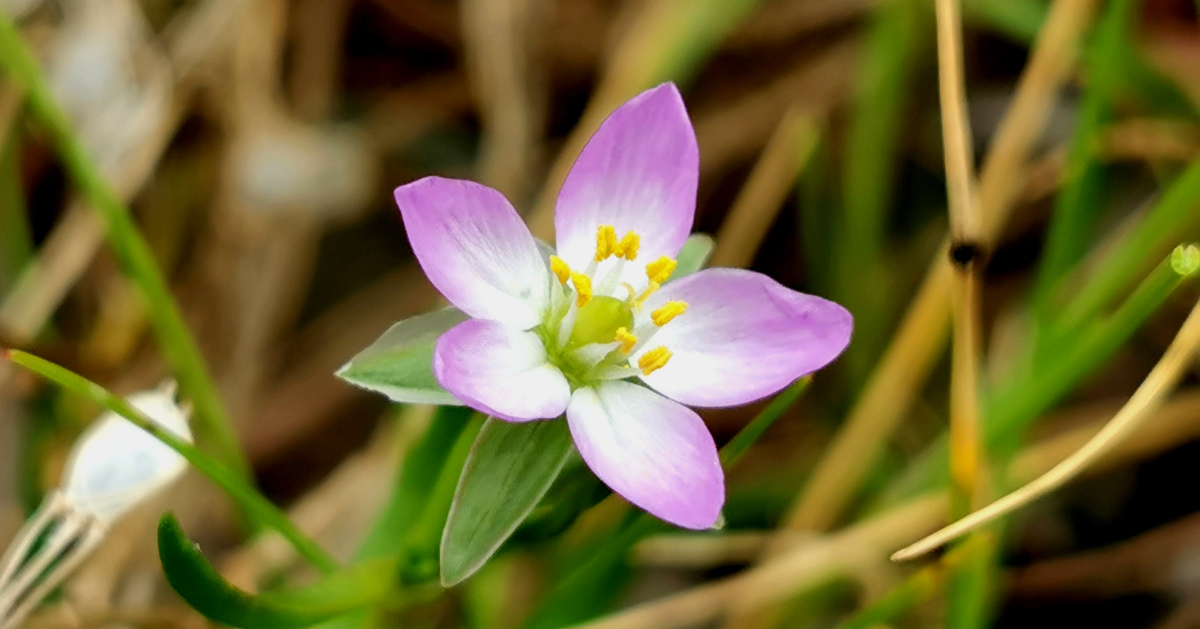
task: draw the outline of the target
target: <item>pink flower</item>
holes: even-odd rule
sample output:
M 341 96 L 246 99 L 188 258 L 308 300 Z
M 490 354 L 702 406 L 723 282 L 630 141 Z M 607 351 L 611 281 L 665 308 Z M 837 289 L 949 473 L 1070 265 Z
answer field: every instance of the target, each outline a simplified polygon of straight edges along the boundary
M 708 269 L 667 284 L 693 223 L 698 174 L 698 147 L 681 96 L 673 85 L 665 84 L 638 95 L 613 112 L 588 143 L 564 183 L 556 206 L 557 253 L 547 257 L 511 205 L 499 192 L 473 182 L 430 177 L 396 188 L 395 195 L 415 254 L 431 282 L 451 302 L 472 318 L 442 334 L 433 353 L 433 370 L 440 385 L 466 405 L 498 418 L 515 422 L 555 418 L 565 414 L 581 457 L 602 481 L 633 504 L 666 521 L 685 528 L 704 529 L 717 523 L 725 496 L 723 475 L 713 438 L 698 415 L 688 407 L 724 407 L 744 404 L 774 394 L 801 376 L 826 366 L 848 346 L 852 328 L 851 314 L 835 303 L 788 289 L 762 274 L 736 269 Z

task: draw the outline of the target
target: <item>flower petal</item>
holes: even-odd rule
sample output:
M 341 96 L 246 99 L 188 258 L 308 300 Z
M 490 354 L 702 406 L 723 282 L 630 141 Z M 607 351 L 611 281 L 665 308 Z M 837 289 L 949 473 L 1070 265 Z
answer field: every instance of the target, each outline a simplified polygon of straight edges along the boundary
M 557 245 L 560 256 L 575 268 L 584 268 L 595 254 L 597 229 L 602 225 L 614 225 L 619 238 L 630 230 L 640 235 L 639 261 L 653 260 L 663 255 L 675 257 L 691 230 L 695 211 L 699 157 L 695 134 L 679 92 L 673 84 L 667 83 L 642 93 L 617 108 L 599 128 L 582 151 L 563 184 L 557 201 L 555 219 Z M 629 273 L 641 274 L 641 265 L 630 265 Z
M 649 312 L 668 301 L 685 301 L 688 305 L 686 312 L 668 323 L 631 357 L 632 365 L 646 351 L 663 345 L 674 354 L 666 365 L 641 379 L 655 389 L 676 401 L 693 406 L 718 407 L 739 405 L 771 395 L 800 377 L 826 366 L 848 346 L 854 322 L 849 312 L 834 302 L 788 289 L 765 275 L 749 271 L 723 268 L 705 270 L 668 284 L 648 300 L 643 312 Z
M 700 417 L 693 411 L 638 385 L 620 380 L 575 390 L 566 413 L 573 438 L 582 458 L 601 480 L 631 503 L 659 518 L 681 527 L 700 530 L 712 527 L 718 520 L 725 496 L 723 474 L 713 439 Z
M 429 279 L 445 298 L 472 317 L 495 320 L 526 330 L 539 323 L 548 299 L 549 274 L 535 241 L 527 227 L 503 195 L 485 186 L 467 181 L 427 177 L 395 189 L 395 196 L 415 255 Z
M 436 344 L 433 360 L 434 375 L 443 387 L 466 405 L 493 416 L 510 421 L 523 421 L 558 417 L 566 410 L 570 397 L 570 387 L 565 377 L 559 369 L 548 362 L 544 346 L 535 333 L 518 330 L 494 321 L 475 319 L 459 324 L 441 336 Z

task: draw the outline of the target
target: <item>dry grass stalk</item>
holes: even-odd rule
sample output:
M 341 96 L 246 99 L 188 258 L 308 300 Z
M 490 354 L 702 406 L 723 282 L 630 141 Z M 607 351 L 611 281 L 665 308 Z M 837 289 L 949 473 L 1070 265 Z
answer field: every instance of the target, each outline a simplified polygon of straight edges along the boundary
M 804 168 L 815 149 L 820 131 L 812 116 L 797 109 L 791 109 L 783 117 L 732 207 L 716 237 L 716 247 L 710 265 L 718 267 L 746 267 L 750 265 L 777 216 L 797 177 Z
M 1141 428 L 1174 389 L 1190 367 L 1200 345 L 1200 302 L 1198 302 L 1164 355 L 1134 394 L 1103 430 L 1070 456 L 1040 477 L 982 509 L 893 554 L 893 560 L 900 561 L 914 559 L 1018 509 L 1066 484 L 1109 452 L 1130 434 Z
M 786 527 L 822 530 L 834 525 L 873 461 L 907 411 L 917 389 L 923 384 L 934 360 L 939 355 L 949 317 L 952 272 L 948 258 L 942 251 L 934 262 L 897 332 L 855 406 L 787 519 Z M 1095 6 L 1094 0 L 1056 0 L 1039 36 L 1030 61 L 1019 82 L 1012 106 L 1006 113 L 981 172 L 979 200 L 983 226 L 981 237 L 987 244 L 996 240 L 1010 213 L 1031 147 L 1043 128 L 1059 88 L 1068 77 L 1080 39 L 1090 23 Z

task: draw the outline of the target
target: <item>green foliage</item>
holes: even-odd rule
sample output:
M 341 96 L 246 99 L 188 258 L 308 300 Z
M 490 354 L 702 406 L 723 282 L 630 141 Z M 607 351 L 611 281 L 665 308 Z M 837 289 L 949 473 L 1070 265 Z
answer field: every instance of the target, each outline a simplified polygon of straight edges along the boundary
M 440 386 L 432 372 L 432 357 L 437 339 L 450 328 L 468 319 L 464 313 L 451 307 L 409 318 L 394 325 L 368 347 L 360 352 L 338 371 L 337 375 L 348 383 L 386 395 L 394 402 L 422 404 L 459 405 L 458 401 Z
M 245 479 L 249 478 L 249 468 L 200 352 L 185 323 L 149 246 L 136 227 L 126 206 L 92 162 L 85 148 L 72 131 L 69 120 L 57 103 L 41 72 L 36 59 L 23 40 L 15 25 L 6 14 L 0 14 L 0 62 L 9 80 L 26 90 L 30 112 L 48 130 L 60 158 L 83 196 L 104 222 L 113 251 L 127 274 L 144 296 L 147 313 L 159 339 L 165 356 L 176 372 L 182 389 L 190 398 L 196 410 L 198 435 L 202 443 L 207 439 L 219 460 Z
M 294 546 L 299 553 L 320 569 L 331 573 L 338 564 L 318 545 L 306 536 L 276 507 L 249 485 L 236 473 L 187 442 L 150 420 L 125 400 L 112 394 L 102 387 L 60 366 L 35 356 L 15 350 L 7 353 L 8 360 L 53 382 L 64 389 L 88 399 L 102 408 L 114 412 L 150 434 L 184 458 L 195 468 L 223 489 L 258 523 L 276 530 Z
M 310 586 L 256 595 L 243 591 L 226 581 L 201 553 L 197 545 L 190 541 L 175 518 L 168 514 L 161 519 L 158 529 L 158 549 L 165 575 L 172 588 L 195 610 L 214 622 L 242 629 L 297 629 L 310 626 L 374 603 L 388 594 L 396 566 L 394 560 L 374 560 L 333 574 Z
M 523 424 L 493 419 L 483 425 L 464 466 L 441 540 L 441 583 L 448 587 L 461 582 L 481 567 L 513 533 L 538 504 L 558 476 L 573 450 L 570 432 L 564 418 Z

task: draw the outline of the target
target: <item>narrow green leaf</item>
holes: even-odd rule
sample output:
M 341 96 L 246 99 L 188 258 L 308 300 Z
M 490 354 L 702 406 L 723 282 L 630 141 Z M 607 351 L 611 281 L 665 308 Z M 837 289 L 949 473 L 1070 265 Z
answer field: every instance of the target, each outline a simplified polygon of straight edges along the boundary
M 151 249 L 133 221 L 125 204 L 90 158 L 85 147 L 73 132 L 71 123 L 59 105 L 43 76 L 37 60 L 14 23 L 6 13 L 0 12 L 0 64 L 8 80 L 25 89 L 29 110 L 49 132 L 58 155 L 82 195 L 105 224 L 112 249 L 124 271 L 144 296 L 147 315 L 155 331 L 167 361 L 173 368 L 183 391 L 191 400 L 195 409 L 197 436 L 201 444 L 210 446 L 218 458 L 244 479 L 250 479 L 250 468 L 237 440 L 236 433 L 223 407 L 202 355 L 183 318 Z
M 398 470 L 391 494 L 356 555 L 358 561 L 396 554 L 403 548 L 404 539 L 417 521 L 442 468 L 463 431 L 467 429 L 474 411 L 464 407 L 440 407 L 435 413 L 425 434 L 406 456 Z
M 125 400 L 111 393 L 99 385 L 58 365 L 24 352 L 13 350 L 5 354 L 10 361 L 47 379 L 66 390 L 88 399 L 105 409 L 116 413 L 148 433 L 179 454 L 195 468 L 223 489 L 256 522 L 274 529 L 292 544 L 298 553 L 324 572 L 331 572 L 337 568 L 337 562 L 316 543 L 297 528 L 286 515 L 252 487 L 245 483 L 237 473 L 149 419 Z
M 565 421 L 561 419 L 528 423 L 515 423 L 489 418 L 477 437 L 462 472 L 441 540 L 441 582 L 448 587 L 457 584 L 478 570 L 503 544 L 534 509 L 558 476 L 572 451 L 572 440 Z
M 158 547 L 165 575 L 172 588 L 195 610 L 214 622 L 243 629 L 289 629 L 307 627 L 377 602 L 389 593 L 396 566 L 395 560 L 375 560 L 331 575 L 311 586 L 259 595 L 254 595 L 241 590 L 226 581 L 186 536 L 176 519 L 169 513 L 161 519 L 158 529 Z
M 386 395 L 393 401 L 401 403 L 451 405 L 462 404 L 440 386 L 432 372 L 432 360 L 435 343 L 444 332 L 467 319 L 467 315 L 454 308 L 446 308 L 407 319 L 392 326 L 371 345 L 359 353 L 335 374 L 350 384 Z
M 711 236 L 704 234 L 693 234 L 687 240 L 677 257 L 677 266 L 667 281 L 676 280 L 696 272 L 705 267 L 712 255 L 715 245 L 715 241 Z
M 0 287 L 6 290 L 11 287 L 26 263 L 32 259 L 34 251 L 23 190 L 21 184 L 18 154 L 20 147 L 19 138 L 13 132 L 4 146 L 0 146 Z
M 422 507 L 420 516 L 415 520 L 404 541 L 401 552 L 402 560 L 400 580 L 402 586 L 426 585 L 438 581 L 440 562 L 439 557 L 442 536 L 454 498 L 458 482 L 474 443 L 484 423 L 484 417 L 475 412 L 466 428 L 459 434 L 453 446 L 446 457 Z

